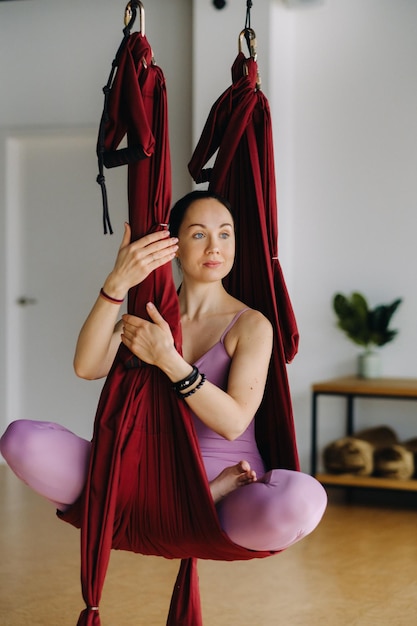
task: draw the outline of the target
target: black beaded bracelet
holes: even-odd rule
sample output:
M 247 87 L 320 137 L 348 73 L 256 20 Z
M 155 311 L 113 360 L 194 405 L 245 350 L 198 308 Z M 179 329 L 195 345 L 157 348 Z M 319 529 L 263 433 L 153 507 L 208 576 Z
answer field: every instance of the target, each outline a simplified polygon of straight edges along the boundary
M 179 393 L 180 397 L 184 399 L 190 396 L 196 392 L 197 390 L 201 388 L 206 380 L 206 375 L 202 372 L 200 382 L 191 390 L 185 393 Z
M 173 389 L 178 396 L 183 397 L 182 391 L 185 391 L 191 386 L 195 383 L 199 375 L 199 371 L 197 367 L 193 366 L 192 372 L 188 376 L 181 380 L 174 383 L 173 385 Z

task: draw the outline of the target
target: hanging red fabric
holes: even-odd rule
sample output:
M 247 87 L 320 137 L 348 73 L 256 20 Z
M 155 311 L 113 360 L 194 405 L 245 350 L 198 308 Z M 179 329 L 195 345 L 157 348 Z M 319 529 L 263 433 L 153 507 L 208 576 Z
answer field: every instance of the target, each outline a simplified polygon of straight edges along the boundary
M 156 368 L 141 363 L 122 345 L 103 388 L 96 415 L 88 480 L 83 495 L 61 518 L 81 528 L 81 567 L 83 596 L 87 607 L 79 617 L 78 626 L 99 626 L 101 622 L 98 609 L 111 548 L 182 559 L 170 607 L 167 626 L 202 626 L 202 620 L 195 559 L 242 560 L 267 557 L 272 553 L 251 551 L 233 544 L 220 528 L 190 415 L 185 403 L 178 401 L 167 378 Z M 121 54 L 110 96 L 105 149 L 115 149 L 126 131 L 129 145 L 137 146 L 142 141 L 141 152 L 150 152 L 148 157 L 128 166 L 129 218 L 135 239 L 168 222 L 171 182 L 165 81 L 161 69 L 152 63 L 152 52 L 145 36 L 136 33 L 130 36 Z M 170 266 L 159 269 L 129 293 L 129 313 L 145 316 L 145 302 L 153 301 L 171 327 L 176 345 L 180 350 L 181 342 L 178 303 Z M 269 441 L 270 459 L 279 458 L 278 438 Z M 275 411 L 270 416 L 273 421 L 277 418 Z
M 224 283 L 230 293 L 250 306 L 264 313 L 274 327 L 274 347 L 264 399 L 256 418 L 257 443 L 268 468 L 299 469 L 291 401 L 286 366 L 295 356 L 298 346 L 298 332 L 295 318 L 279 261 L 277 243 L 278 238 L 275 172 L 271 117 L 267 98 L 258 87 L 258 66 L 253 58 L 246 59 L 240 51 L 232 67 L 233 84 L 220 96 L 213 106 L 189 165 L 190 172 L 196 182 L 209 181 L 209 188 L 228 199 L 232 206 L 236 225 L 237 245 L 235 265 Z M 214 164 L 210 170 L 203 167 L 218 150 Z M 270 442 L 277 442 L 275 449 Z

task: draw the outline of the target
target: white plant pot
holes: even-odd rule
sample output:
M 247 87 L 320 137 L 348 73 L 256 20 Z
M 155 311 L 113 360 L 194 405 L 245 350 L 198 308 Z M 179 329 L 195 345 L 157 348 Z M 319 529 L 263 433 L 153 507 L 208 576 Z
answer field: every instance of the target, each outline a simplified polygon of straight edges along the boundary
M 382 365 L 380 355 L 378 352 L 372 351 L 368 351 L 359 355 L 358 360 L 358 372 L 360 377 L 368 379 L 373 379 L 381 377 L 382 371 Z

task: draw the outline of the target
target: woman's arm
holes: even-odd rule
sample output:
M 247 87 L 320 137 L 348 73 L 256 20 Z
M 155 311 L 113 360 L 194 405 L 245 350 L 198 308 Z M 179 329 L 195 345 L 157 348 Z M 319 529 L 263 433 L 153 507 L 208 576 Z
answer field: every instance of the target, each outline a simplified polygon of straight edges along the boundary
M 208 381 L 192 395 L 184 400 L 198 417 L 210 428 L 227 439 L 232 440 L 238 437 L 246 430 L 262 400 L 271 355 L 273 338 L 272 327 L 268 320 L 259 312 L 251 310 L 240 317 L 233 328 L 233 351 L 227 391 L 225 392 Z M 148 303 L 147 311 L 152 322 L 126 315 L 122 317 L 124 324 L 122 338 L 123 343 L 133 352 L 143 360 L 160 368 L 174 383 L 188 376 L 193 368 L 175 349 L 169 327 L 153 305 Z
M 131 233 L 130 226 L 125 223 L 125 230 L 113 270 L 108 276 L 103 286 L 103 291 L 113 299 L 123 301 L 129 289 L 140 283 L 155 269 L 169 262 L 174 258 L 177 247 L 177 239 L 169 237 L 169 231 L 159 231 L 145 236 L 130 244 Z M 106 376 L 109 371 L 121 340 L 122 321 L 116 323 L 119 315 L 121 303 L 114 303 L 99 295 L 81 330 L 77 342 L 74 359 L 74 370 L 79 377 L 92 380 Z

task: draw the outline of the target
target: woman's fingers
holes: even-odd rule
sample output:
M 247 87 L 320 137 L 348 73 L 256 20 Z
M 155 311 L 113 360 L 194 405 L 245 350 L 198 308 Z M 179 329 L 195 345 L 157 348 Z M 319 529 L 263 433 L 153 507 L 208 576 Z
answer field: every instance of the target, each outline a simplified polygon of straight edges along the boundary
M 114 282 L 120 290 L 127 292 L 130 288 L 146 279 L 149 274 L 156 269 L 169 262 L 174 258 L 178 248 L 177 243 L 178 239 L 169 237 L 169 231 L 160 231 L 152 233 L 130 243 L 131 231 L 129 224 L 125 223 L 125 229 L 120 248 L 115 263 L 110 282 Z
M 147 311 L 150 318 L 151 318 L 152 322 L 156 324 L 165 330 L 165 329 L 169 328 L 169 325 L 159 312 L 155 305 L 151 302 L 148 302 L 146 306 Z
M 146 250 L 146 260 L 151 270 L 155 269 L 165 264 L 170 261 L 175 257 L 177 248 L 176 243 L 168 246 L 161 249 L 156 249 L 150 248 Z
M 149 263 L 167 262 L 169 256 L 171 259 L 175 254 L 178 248 L 178 238 L 170 238 L 168 231 L 162 231 L 157 233 L 152 233 L 144 237 L 132 244 L 132 250 L 136 250 L 146 258 Z
M 158 232 L 149 234 L 134 242 L 130 246 L 130 253 L 133 259 L 145 268 L 148 273 L 172 260 L 175 256 L 178 246 L 178 238 L 170 238 L 168 231 L 160 231 Z
M 147 303 L 147 311 L 151 321 L 145 320 L 139 317 L 128 314 L 122 315 L 123 325 L 122 342 L 135 354 L 144 361 L 151 364 L 156 364 L 161 357 L 161 355 L 165 355 L 167 350 L 173 345 L 172 335 L 168 324 L 160 314 L 156 308 L 152 303 Z
M 156 231 L 143 236 L 139 239 L 136 241 L 143 243 L 144 246 L 169 238 L 170 234 L 168 230 L 159 230 L 161 231 Z
M 124 231 L 121 244 L 119 249 L 122 249 L 126 247 L 130 244 L 131 238 L 131 231 L 130 224 L 126 222 L 124 224 Z
M 145 320 L 137 316 L 127 313 L 122 316 L 125 328 L 131 330 L 129 331 L 134 332 L 141 328 L 150 323 Z M 147 312 L 152 322 L 157 325 L 163 327 L 165 331 L 169 326 L 166 321 L 152 302 L 148 302 L 146 305 Z

